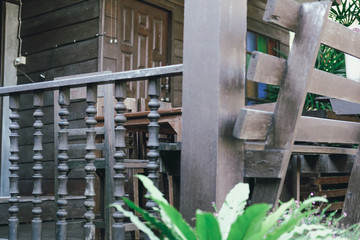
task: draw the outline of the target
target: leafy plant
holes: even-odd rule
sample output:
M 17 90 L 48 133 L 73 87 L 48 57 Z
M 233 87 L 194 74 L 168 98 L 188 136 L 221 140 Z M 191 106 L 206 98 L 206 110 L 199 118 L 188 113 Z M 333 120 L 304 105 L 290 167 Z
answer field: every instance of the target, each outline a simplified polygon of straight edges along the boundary
M 329 17 L 335 21 L 347 27 L 353 24 L 356 20 L 359 21 L 359 15 L 360 11 L 359 4 L 359 0 L 352 0 L 354 1 L 346 0 L 341 0 L 340 4 L 335 1 L 333 2 L 333 6 L 330 10 Z
M 235 186 L 228 194 L 222 207 L 218 213 L 214 213 L 204 212 L 199 209 L 196 213 L 196 225 L 194 229 L 182 218 L 181 214 L 164 199 L 161 193 L 147 177 L 139 175 L 137 176 L 147 189 L 150 195 L 148 197 L 158 204 L 159 219 L 145 210 L 137 206 L 131 201 L 123 197 L 124 202 L 132 209 L 137 211 L 142 215 L 143 221 L 142 221 L 130 211 L 125 210 L 121 205 L 113 204 L 112 206 L 129 218 L 142 231 L 147 234 L 151 240 L 164 239 L 189 240 L 215 240 L 228 239 L 226 240 L 250 239 L 254 240 L 261 239 L 291 239 L 281 237 L 286 236 L 294 237 L 301 232 L 307 231 L 314 235 L 313 230 L 324 232 L 324 228 L 317 226 L 299 228 L 296 227 L 300 221 L 308 218 L 317 211 L 312 207 L 313 201 L 324 202 L 328 201 L 321 197 L 317 197 L 311 198 L 305 201 L 298 206 L 294 200 L 283 203 L 275 212 L 270 212 L 271 205 L 267 204 L 255 204 L 245 209 L 246 204 L 249 194 L 249 188 L 248 184 L 240 183 Z

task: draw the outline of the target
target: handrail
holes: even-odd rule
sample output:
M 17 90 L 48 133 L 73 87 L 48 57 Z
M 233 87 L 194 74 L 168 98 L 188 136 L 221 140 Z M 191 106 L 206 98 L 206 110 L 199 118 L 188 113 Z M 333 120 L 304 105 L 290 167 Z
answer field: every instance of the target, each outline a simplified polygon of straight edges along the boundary
M 111 73 L 107 72 L 99 72 L 99 74 L 90 75 L 76 76 L 63 77 L 56 81 L 50 81 L 42 82 L 20 85 L 4 87 L 0 87 L 0 96 L 6 96 L 13 93 L 19 93 L 30 92 L 40 90 L 44 90 L 48 91 L 52 90 L 56 90 L 62 87 L 82 87 L 88 84 L 104 84 L 113 83 L 116 81 L 131 81 L 138 80 L 147 79 L 151 77 L 160 77 L 182 75 L 183 69 L 183 64 L 176 64 L 178 65 L 173 65 L 151 68 L 135 70 L 120 72 Z

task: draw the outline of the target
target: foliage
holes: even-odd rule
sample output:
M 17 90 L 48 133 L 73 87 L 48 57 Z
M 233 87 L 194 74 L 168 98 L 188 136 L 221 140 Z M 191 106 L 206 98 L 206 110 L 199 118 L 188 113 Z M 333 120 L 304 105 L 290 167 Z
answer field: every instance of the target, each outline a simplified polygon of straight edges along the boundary
M 159 218 L 155 217 L 139 207 L 129 200 L 124 198 L 125 203 L 132 209 L 137 211 L 142 215 L 143 221 L 129 211 L 125 210 L 119 205 L 113 204 L 112 206 L 116 208 L 130 218 L 133 223 L 137 225 L 139 229 L 146 233 L 151 240 L 163 239 L 182 240 L 224 240 L 253 239 L 251 240 L 264 239 L 270 240 L 279 239 L 283 240 L 292 239 L 331 239 L 359 239 L 359 230 L 355 226 L 348 230 L 335 227 L 342 218 L 334 218 L 335 215 L 325 216 L 325 209 L 319 214 L 317 210 L 313 208 L 313 202 L 327 202 L 327 200 L 321 197 L 316 197 L 310 198 L 299 204 L 292 200 L 282 204 L 276 211 L 270 212 L 271 206 L 268 204 L 255 204 L 245 208 L 249 193 L 249 188 L 247 184 L 241 183 L 237 184 L 228 194 L 222 207 L 219 212 L 214 213 L 204 212 L 199 209 L 196 213 L 196 225 L 194 229 L 182 218 L 181 214 L 164 199 L 161 193 L 147 177 L 143 176 L 138 176 L 150 194 L 149 198 L 156 202 L 158 206 L 157 210 L 159 214 Z
M 337 1 L 334 1 L 333 6 L 330 10 L 329 17 L 335 21 L 347 27 L 351 25 L 356 21 L 360 22 L 359 21 L 359 15 L 360 11 L 359 4 L 360 6 L 359 0 L 352 0 L 354 1 L 346 0 L 341 0 L 341 4 L 337 3 Z

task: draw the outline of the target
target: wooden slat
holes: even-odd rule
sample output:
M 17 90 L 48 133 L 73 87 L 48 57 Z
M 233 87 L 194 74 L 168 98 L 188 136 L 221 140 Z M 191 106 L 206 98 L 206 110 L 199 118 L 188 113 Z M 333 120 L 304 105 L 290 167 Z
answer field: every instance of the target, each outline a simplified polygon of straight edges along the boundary
M 360 58 L 360 49 L 359 40 L 360 34 L 338 23 L 328 20 L 326 31 L 325 31 L 322 39 L 322 43 L 336 49 L 354 56 Z
M 360 123 L 327 119 L 301 116 L 297 127 L 299 130 L 295 137 L 295 141 L 306 142 L 342 143 L 349 144 L 358 143 L 358 139 L 360 138 Z M 242 109 L 239 114 L 234 129 L 233 136 L 239 139 L 250 140 L 266 140 L 269 127 L 274 113 L 249 109 Z
M 331 174 L 335 173 L 348 174 L 351 172 L 353 165 L 355 157 L 354 155 L 337 155 L 322 154 L 318 155 L 299 155 L 300 161 L 300 166 L 299 168 L 302 174 L 327 173 L 331 173 Z
M 346 192 L 346 189 L 337 189 L 333 190 L 329 190 L 321 191 L 315 194 L 318 196 L 326 196 L 327 198 L 336 197 L 345 196 Z
M 176 65 L 172 65 L 160 67 L 128 71 L 121 72 L 111 73 L 98 74 L 93 76 L 71 77 L 56 81 L 51 81 L 29 84 L 14 86 L 4 87 L 0 88 L 0 96 L 7 95 L 18 92 L 20 93 L 25 92 L 31 92 L 37 90 L 56 90 L 60 88 L 65 86 L 72 87 L 82 87 L 87 85 L 85 84 L 95 83 L 104 84 L 108 83 L 112 83 L 116 81 L 129 81 L 142 80 L 147 79 L 151 77 L 160 77 L 167 76 L 182 75 L 183 69 L 183 64 L 178 64 Z
M 300 14 L 301 4 L 295 1 L 291 0 L 268 0 L 265 11 L 263 19 L 266 22 L 270 22 L 292 31 L 295 31 L 297 27 L 299 12 Z
M 358 43 L 359 34 L 342 25 L 331 20 L 327 20 L 326 23 L 327 27 L 321 39 L 322 43 L 333 48 L 360 58 L 360 46 Z M 292 31 L 296 31 L 297 23 L 297 17 L 301 8 L 301 4 L 295 1 L 291 0 L 269 0 L 264 14 L 264 21 L 268 22 L 273 23 L 287 29 Z
M 299 145 L 295 144 L 293 147 L 292 153 L 295 154 L 311 155 L 318 154 L 339 154 L 350 155 L 354 155 L 357 153 L 357 149 L 350 148 L 334 147 L 319 146 L 307 145 Z M 265 146 L 265 142 L 255 142 L 247 141 L 245 144 L 245 150 L 250 151 L 260 151 L 264 150 Z
M 342 209 L 344 204 L 344 202 L 337 202 L 335 203 L 325 204 L 321 206 L 321 209 L 323 209 L 327 207 L 329 205 L 331 206 L 326 210 L 329 212 L 330 212 Z
M 335 177 L 323 177 L 315 179 L 314 184 L 322 185 L 327 184 L 333 184 L 348 183 L 350 178 L 350 176 L 339 176 Z
M 313 69 L 308 88 L 308 92 L 353 102 L 360 103 L 360 95 L 358 94 L 360 87 L 360 82 L 322 71 L 317 69 Z M 258 52 L 253 52 L 250 62 L 247 77 L 248 80 L 274 85 L 280 85 L 284 72 L 286 61 L 282 59 L 269 55 Z

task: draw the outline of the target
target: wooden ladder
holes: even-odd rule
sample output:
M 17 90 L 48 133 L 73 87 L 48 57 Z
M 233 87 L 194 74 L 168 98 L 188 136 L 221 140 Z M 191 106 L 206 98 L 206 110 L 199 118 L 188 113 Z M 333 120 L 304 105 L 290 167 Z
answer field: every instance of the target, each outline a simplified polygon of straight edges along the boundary
M 320 43 L 360 58 L 360 45 L 356 44 L 360 41 L 360 35 L 339 24 L 328 19 L 328 15 L 331 4 L 329 1 L 314 2 L 301 4 L 292 0 L 268 0 L 263 20 L 295 32 L 295 37 L 287 60 L 282 59 L 258 52 L 252 54 L 247 74 L 247 79 L 252 81 L 281 86 L 276 104 L 266 104 L 244 107 L 239 113 L 233 133 L 234 137 L 242 140 L 246 143 L 244 152 L 245 160 L 245 177 L 257 177 L 251 203 L 266 202 L 276 205 L 279 199 L 292 153 L 307 154 L 350 154 L 359 156 L 358 150 L 349 148 L 325 146 L 325 147 L 296 143 L 327 143 L 358 144 L 360 135 L 360 124 L 355 122 L 342 121 L 301 116 L 306 96 L 308 92 L 353 102 L 360 103 L 360 83 L 352 80 L 315 69 L 314 67 Z M 360 198 L 360 189 L 355 187 L 355 182 L 360 182 L 360 174 L 357 173 L 360 167 L 359 157 L 356 158 L 352 172 L 343 210 L 348 212 L 348 216 L 345 220 L 346 224 L 359 221 L 360 211 L 355 207 Z

